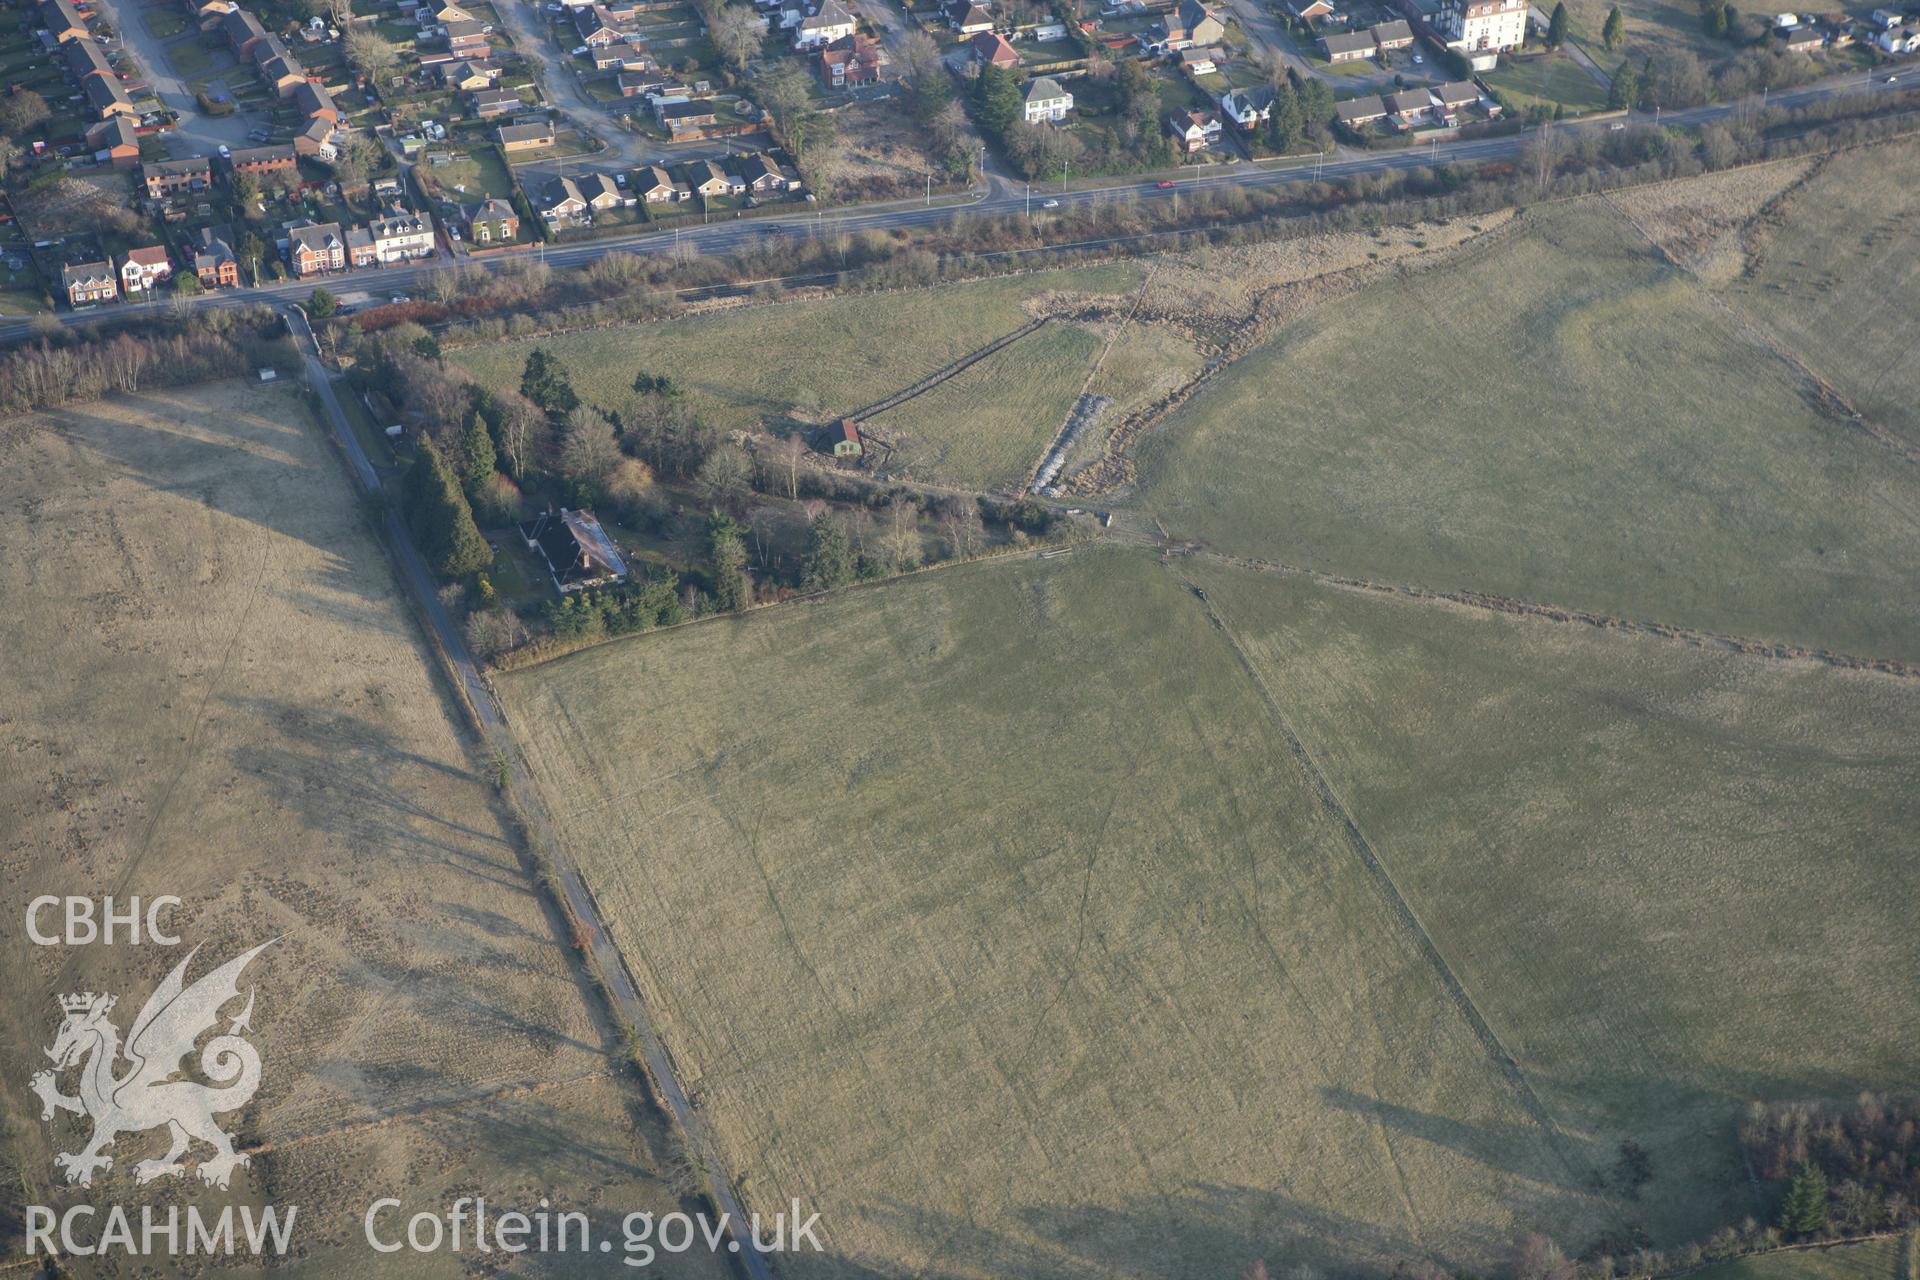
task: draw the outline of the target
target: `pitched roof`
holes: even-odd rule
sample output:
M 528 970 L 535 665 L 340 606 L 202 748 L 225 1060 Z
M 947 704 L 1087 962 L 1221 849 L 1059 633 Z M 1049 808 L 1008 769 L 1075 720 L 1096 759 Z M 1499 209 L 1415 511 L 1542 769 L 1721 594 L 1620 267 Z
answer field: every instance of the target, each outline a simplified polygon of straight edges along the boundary
M 1340 32 L 1326 34 L 1320 38 L 1321 45 L 1331 54 L 1370 50 L 1376 46 L 1376 41 L 1371 34 L 1364 32 Z
M 650 165 L 638 171 L 642 179 L 638 185 L 642 192 L 674 188 L 674 183 L 664 168 L 658 165 Z
M 89 75 L 102 75 L 111 77 L 113 73 L 111 66 L 97 42 L 89 37 L 71 41 L 65 46 L 70 69 L 77 78 Z
M 290 164 L 295 162 L 295 151 L 288 143 L 233 149 L 228 157 L 230 164 L 237 168 L 243 165 L 276 164 Z
M 500 126 L 497 133 L 502 142 L 529 141 L 540 139 L 552 139 L 554 134 L 551 122 Z
M 129 250 L 124 256 L 126 261 L 142 266 L 155 266 L 166 265 L 169 261 L 166 249 L 162 246 L 146 246 Z
M 1335 113 L 1337 119 L 1347 123 L 1377 118 L 1385 115 L 1387 109 L 1382 99 L 1377 95 L 1365 95 L 1337 103 Z
M 1386 96 L 1385 103 L 1388 109 L 1396 114 L 1408 114 L 1430 109 L 1432 102 L 1431 94 L 1424 87 L 1397 92 Z
M 90 144 L 103 149 L 124 146 L 138 146 L 138 135 L 132 123 L 126 116 L 117 114 L 97 123 L 88 130 L 86 136 Z
M 131 100 L 122 87 L 117 79 L 111 77 L 89 76 L 83 81 L 83 89 L 92 105 L 97 109 L 105 109 L 112 106 L 120 105 L 131 106 Z
M 815 30 L 852 25 L 854 20 L 849 12 L 836 0 L 825 0 L 818 11 L 800 22 L 801 31 Z
M 298 107 L 306 114 L 311 116 L 330 111 L 337 113 L 337 108 L 331 95 L 323 87 L 304 81 L 295 90 L 293 97 Z
M 601 197 L 610 196 L 616 199 L 622 198 L 620 190 L 612 178 L 602 173 L 594 173 L 583 176 L 580 180 L 578 186 L 582 196 L 590 202 Z
M 1018 62 L 1018 53 L 1008 41 L 998 33 L 989 31 L 975 34 L 971 39 L 975 54 L 984 60 L 998 63 L 1007 59 Z
M 91 285 L 96 286 L 115 282 L 115 277 L 111 265 L 104 261 L 63 264 L 62 273 L 63 284 L 70 289 L 74 284 Z
M 785 176 L 775 162 L 764 153 L 757 152 L 740 158 L 738 172 L 741 179 L 750 185 L 762 178 L 770 176 L 784 180 Z
M 1455 81 L 1434 86 L 1431 91 L 1443 103 L 1449 106 L 1456 106 L 1476 102 L 1482 96 L 1478 87 L 1470 82 Z
M 572 178 L 563 176 L 551 179 L 543 190 L 543 197 L 546 208 L 554 208 L 568 202 L 585 203 L 581 190 Z
M 266 31 L 254 15 L 243 9 L 237 9 L 223 17 L 221 27 L 230 40 L 237 44 L 242 44 L 265 37 Z
M 1403 19 L 1397 19 L 1378 24 L 1370 28 L 1369 32 L 1379 43 L 1409 41 L 1414 37 L 1409 23 Z
M 306 248 L 314 252 L 326 252 L 333 248 L 341 247 L 343 243 L 341 227 L 337 222 L 294 227 L 289 230 L 289 242 L 296 248 Z
M 1044 76 L 1035 79 L 1027 86 L 1024 97 L 1024 102 L 1048 101 L 1072 96 L 1055 78 Z
M 49 29 L 57 32 L 63 30 L 87 30 L 86 23 L 71 0 L 43 0 L 39 10 L 41 18 Z
M 223 224 L 216 224 L 200 228 L 195 251 L 195 269 L 216 267 L 221 261 L 232 260 L 236 257 L 233 247 L 233 234 L 230 228 Z

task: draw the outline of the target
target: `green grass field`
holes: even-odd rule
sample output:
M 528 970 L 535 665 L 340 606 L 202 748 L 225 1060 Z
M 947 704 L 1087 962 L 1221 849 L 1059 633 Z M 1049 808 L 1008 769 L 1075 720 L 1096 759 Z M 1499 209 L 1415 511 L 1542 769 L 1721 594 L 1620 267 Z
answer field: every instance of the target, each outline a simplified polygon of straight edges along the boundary
M 1749 1212 L 1764 1218 L 1772 1203 L 1753 1199 L 1731 1135 L 1747 1100 L 1831 1096 L 1911 1084 L 1920 1036 L 1920 1002 L 1907 978 L 1920 964 L 1920 941 L 1905 922 L 1920 890 L 1920 684 L 1901 678 L 1698 650 L 1669 642 L 1316 585 L 1305 580 L 1202 565 L 1192 570 L 1440 947 L 1563 1127 L 1588 1137 L 1598 1164 L 1626 1137 L 1654 1152 L 1655 1182 L 1628 1214 L 1667 1241 L 1696 1238 Z
M 1732 285 L 1727 296 L 1807 360 L 1816 373 L 1832 381 L 1858 410 L 1920 447 L 1920 372 L 1910 354 L 1911 317 L 1920 312 L 1920 268 L 1910 250 L 1920 226 L 1920 148 L 1897 144 L 1838 154 L 1789 198 L 1757 242 L 1759 251 L 1749 274 Z
M 1077 400 L 1102 339 L 1084 326 L 1055 322 L 992 354 L 927 392 L 871 420 L 876 430 L 899 449 L 894 460 L 905 476 L 996 488 L 1019 488 L 1040 460 Z
M 1900 1268 L 1902 1246 L 1898 1240 L 1878 1240 L 1824 1249 L 1784 1252 L 1721 1263 L 1696 1273 L 1696 1280 L 1906 1280 Z
M 1505 232 L 1306 313 L 1234 365 L 1139 442 L 1137 502 L 1179 535 L 1239 553 L 1438 590 L 1474 589 L 1620 616 L 1878 656 L 1920 658 L 1920 559 L 1911 554 L 1920 525 L 1920 472 L 1813 402 L 1793 369 L 1724 316 L 1691 275 L 1663 264 L 1625 220 L 1597 201 L 1531 212 Z
M 1122 293 L 1139 285 L 1143 268 L 1131 262 L 1069 271 L 1047 272 L 888 294 L 856 295 L 741 309 L 666 323 L 639 325 L 527 341 L 494 343 L 455 352 L 452 357 L 490 387 L 517 387 L 528 354 L 538 346 L 565 362 L 583 399 L 609 406 L 618 406 L 639 371 L 670 374 L 696 397 L 708 418 L 726 428 L 746 428 L 791 411 L 823 419 L 879 401 L 1029 321 L 1024 302 L 1053 290 L 1100 295 Z
M 1483 76 L 1488 85 L 1504 94 L 1516 110 L 1523 112 L 1536 103 L 1562 106 L 1570 113 L 1582 113 L 1599 110 L 1606 106 L 1609 91 L 1567 53 L 1544 53 L 1520 58 L 1503 58 L 1499 67 Z
M 1308 783 L 1235 655 L 1187 586 L 1143 552 L 1093 548 L 1058 561 L 987 562 L 578 654 L 499 681 L 532 770 L 753 1204 L 801 1200 L 821 1212 L 828 1255 L 784 1258 L 789 1276 L 930 1274 L 950 1277 L 1234 1276 L 1255 1256 L 1348 1268 L 1422 1253 L 1483 1266 L 1518 1232 L 1546 1222 L 1582 1240 L 1608 1220 L 1577 1147 L 1556 1150 L 1479 1043 Z

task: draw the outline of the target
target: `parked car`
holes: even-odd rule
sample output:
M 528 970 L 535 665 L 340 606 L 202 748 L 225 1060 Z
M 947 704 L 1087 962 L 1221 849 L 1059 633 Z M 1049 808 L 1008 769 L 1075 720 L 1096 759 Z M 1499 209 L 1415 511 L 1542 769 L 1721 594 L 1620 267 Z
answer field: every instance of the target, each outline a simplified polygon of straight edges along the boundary
M 249 140 L 258 144 L 264 144 L 268 142 L 270 135 L 266 129 L 255 129 L 248 134 Z
M 219 156 L 223 159 L 227 159 L 231 156 L 229 145 L 222 143 L 217 148 Z

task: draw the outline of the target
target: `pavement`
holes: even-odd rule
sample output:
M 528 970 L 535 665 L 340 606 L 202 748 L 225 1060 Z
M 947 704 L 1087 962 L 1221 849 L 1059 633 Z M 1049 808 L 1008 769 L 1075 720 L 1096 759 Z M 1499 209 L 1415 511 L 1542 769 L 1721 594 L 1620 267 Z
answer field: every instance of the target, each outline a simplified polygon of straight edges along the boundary
M 646 231 L 539 250 L 543 260 L 554 266 L 580 266 L 612 252 L 645 253 L 674 252 L 684 240 L 707 254 L 723 254 L 744 246 L 832 232 L 912 229 L 939 225 L 955 217 L 1006 216 L 1026 211 L 1024 186 L 990 178 L 990 192 L 968 203 L 930 206 L 910 201 L 835 209 L 797 207 L 793 214 L 718 220 L 677 230 Z M 1390 152 L 1343 153 L 1328 160 L 1210 166 L 1197 176 L 1184 169 L 1067 190 L 1053 183 L 1033 184 L 1034 205 L 1043 197 L 1058 200 L 1063 212 L 1116 201 L 1151 203 L 1224 187 L 1263 188 L 1446 163 L 1477 163 L 1518 157 L 1534 133 L 1531 129 L 1500 137 L 1447 142 Z M 228 308 L 262 302 L 277 305 L 305 299 L 317 284 L 337 293 L 355 287 L 386 293 L 408 291 L 447 260 L 443 257 L 418 263 L 338 273 L 311 280 L 199 295 L 190 300 L 192 307 Z M 1865 76 L 1856 72 L 1770 96 L 1774 107 L 1797 107 L 1844 95 L 1893 93 L 1920 85 L 1920 68 L 1908 68 L 1889 86 L 1884 68 Z M 119 304 L 83 313 L 55 312 L 61 324 L 79 324 L 168 313 L 178 302 L 164 301 Z M 1724 118 L 1736 110 L 1735 104 L 1716 104 L 1660 113 L 1661 122 L 1688 127 Z M 0 322 L 0 341 L 32 335 L 36 320 L 21 318 Z M 1556 124 L 1559 131 L 1606 131 L 1615 121 Z M 469 260 L 486 269 L 499 270 L 517 254 Z M 1078 242 L 1089 247 L 1129 238 L 1110 237 Z
M 396 504 L 387 504 L 382 525 L 391 551 L 460 696 L 472 712 L 485 744 L 507 762 L 508 788 L 527 823 L 535 845 L 547 851 L 567 911 L 587 938 L 587 950 L 623 1023 L 634 1030 L 644 1062 L 663 1103 L 708 1174 L 715 1209 L 723 1216 L 731 1255 L 750 1280 L 774 1280 L 768 1260 L 754 1245 L 746 1214 L 726 1172 L 715 1160 L 713 1144 L 642 1004 L 619 951 L 611 943 L 600 912 L 564 845 L 559 844 L 539 793 L 515 755 L 505 717 L 467 647 L 461 631 L 439 599 L 435 582 L 412 540 Z M 358 489 L 369 494 L 383 490 L 382 479 L 352 431 L 303 309 L 289 303 L 280 310 L 303 357 L 308 384 L 320 400 L 327 422 Z
M 203 116 L 189 84 L 176 73 L 166 51 L 166 43 L 153 35 L 142 20 L 141 8 L 132 0 L 96 0 L 96 9 L 108 18 L 121 40 L 123 49 L 135 56 L 156 96 L 177 117 L 174 129 L 167 135 L 170 151 L 176 155 L 212 156 L 220 145 L 246 146 L 248 131 L 260 127 L 262 122 L 243 111 L 220 117 Z M 188 34 L 177 39 L 194 39 L 191 25 Z

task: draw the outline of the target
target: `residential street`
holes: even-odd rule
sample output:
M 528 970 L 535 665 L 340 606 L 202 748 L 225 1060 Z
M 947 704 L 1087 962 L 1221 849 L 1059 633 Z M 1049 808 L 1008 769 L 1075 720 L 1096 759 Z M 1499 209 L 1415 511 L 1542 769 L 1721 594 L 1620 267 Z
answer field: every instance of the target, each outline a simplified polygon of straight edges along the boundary
M 95 0 L 98 9 L 120 36 L 124 50 L 134 56 L 159 100 L 178 117 L 175 127 L 167 137 L 170 154 L 181 156 L 212 156 L 220 145 L 247 146 L 246 134 L 262 122 L 241 111 L 225 117 L 210 117 L 200 114 L 193 90 L 176 73 L 161 41 L 150 33 L 141 18 L 140 6 L 132 0 Z

